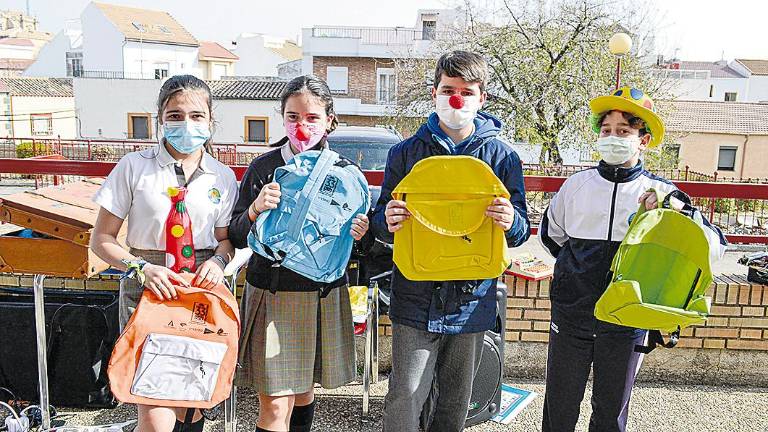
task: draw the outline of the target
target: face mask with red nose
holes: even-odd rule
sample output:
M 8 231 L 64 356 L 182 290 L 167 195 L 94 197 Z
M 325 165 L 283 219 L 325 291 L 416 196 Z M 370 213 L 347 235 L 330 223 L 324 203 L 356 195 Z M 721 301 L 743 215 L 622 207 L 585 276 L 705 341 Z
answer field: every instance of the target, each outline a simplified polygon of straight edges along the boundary
M 291 143 L 298 152 L 302 152 L 315 146 L 326 134 L 325 129 L 316 124 L 302 124 L 295 122 L 289 122 L 285 124 L 287 137 Z
M 463 96 L 459 94 L 454 94 L 450 96 L 446 95 L 437 95 L 436 102 L 436 111 L 439 118 L 447 127 L 456 130 L 462 129 L 472 123 L 475 118 L 480 107 L 479 96 Z

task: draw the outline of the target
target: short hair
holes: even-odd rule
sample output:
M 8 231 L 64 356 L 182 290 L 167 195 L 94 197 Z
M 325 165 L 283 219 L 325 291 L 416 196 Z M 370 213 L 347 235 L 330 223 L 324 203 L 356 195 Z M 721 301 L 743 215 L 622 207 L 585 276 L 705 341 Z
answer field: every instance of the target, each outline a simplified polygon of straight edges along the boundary
M 603 113 L 598 116 L 596 124 L 598 128 L 602 127 L 603 122 L 610 113 L 614 111 L 620 112 L 624 118 L 629 124 L 633 128 L 639 129 L 639 136 L 641 137 L 645 135 L 650 133 L 646 125 L 644 120 L 630 113 L 618 110 L 610 110 Z
M 487 62 L 479 55 L 468 51 L 457 50 L 442 55 L 437 62 L 435 71 L 434 88 L 438 87 L 443 74 L 449 77 L 457 77 L 471 83 L 478 83 L 481 91 L 484 92 L 487 84 L 489 74 Z

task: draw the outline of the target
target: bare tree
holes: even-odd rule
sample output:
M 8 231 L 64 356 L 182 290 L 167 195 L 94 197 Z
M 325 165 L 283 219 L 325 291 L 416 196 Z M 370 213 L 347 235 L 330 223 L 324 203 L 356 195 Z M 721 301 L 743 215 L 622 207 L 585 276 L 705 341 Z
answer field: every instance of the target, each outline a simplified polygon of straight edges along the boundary
M 599 0 L 502 0 L 498 1 L 466 0 L 464 7 L 467 15 L 466 24 L 460 29 L 456 29 L 438 45 L 440 50 L 467 49 L 483 55 L 489 62 L 491 77 L 489 87 L 490 99 L 485 109 L 505 122 L 507 131 L 512 139 L 542 146 L 540 163 L 562 164 L 561 149 L 571 146 L 580 149 L 589 148 L 595 136 L 590 127 L 588 101 L 594 97 L 605 94 L 615 87 L 615 57 L 608 51 L 607 41 L 617 30 L 632 34 L 634 45 L 632 52 L 624 58 L 622 66 L 622 82 L 642 89 L 656 99 L 667 97 L 668 85 L 650 68 L 654 31 L 652 10 L 621 1 Z M 418 97 L 424 98 L 425 88 L 423 73 L 403 59 L 398 76 L 399 85 L 408 89 L 408 96 L 398 108 L 412 111 Z M 415 89 L 420 85 L 422 89 L 420 95 Z

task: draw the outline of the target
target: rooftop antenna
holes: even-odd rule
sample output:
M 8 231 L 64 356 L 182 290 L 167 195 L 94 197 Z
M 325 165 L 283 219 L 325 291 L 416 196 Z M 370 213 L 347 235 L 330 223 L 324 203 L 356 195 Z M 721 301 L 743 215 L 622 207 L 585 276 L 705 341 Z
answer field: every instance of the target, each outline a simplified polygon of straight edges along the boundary
M 28 0 L 26 0 L 26 14 L 27 16 L 31 16 L 30 13 L 30 1 Z

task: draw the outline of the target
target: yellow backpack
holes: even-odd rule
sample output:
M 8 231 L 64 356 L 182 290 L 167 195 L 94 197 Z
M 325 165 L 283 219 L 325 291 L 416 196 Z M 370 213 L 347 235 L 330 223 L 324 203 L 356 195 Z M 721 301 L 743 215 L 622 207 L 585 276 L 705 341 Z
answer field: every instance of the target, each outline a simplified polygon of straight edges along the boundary
M 495 278 L 501 275 L 511 262 L 503 230 L 485 215 L 485 211 L 496 197 L 511 197 L 504 185 L 485 162 L 470 156 L 434 156 L 417 162 L 411 171 L 397 186 L 392 193 L 393 199 L 403 200 L 412 216 L 403 223 L 403 228 L 395 233 L 393 260 L 403 275 L 410 280 L 419 281 L 470 280 Z

